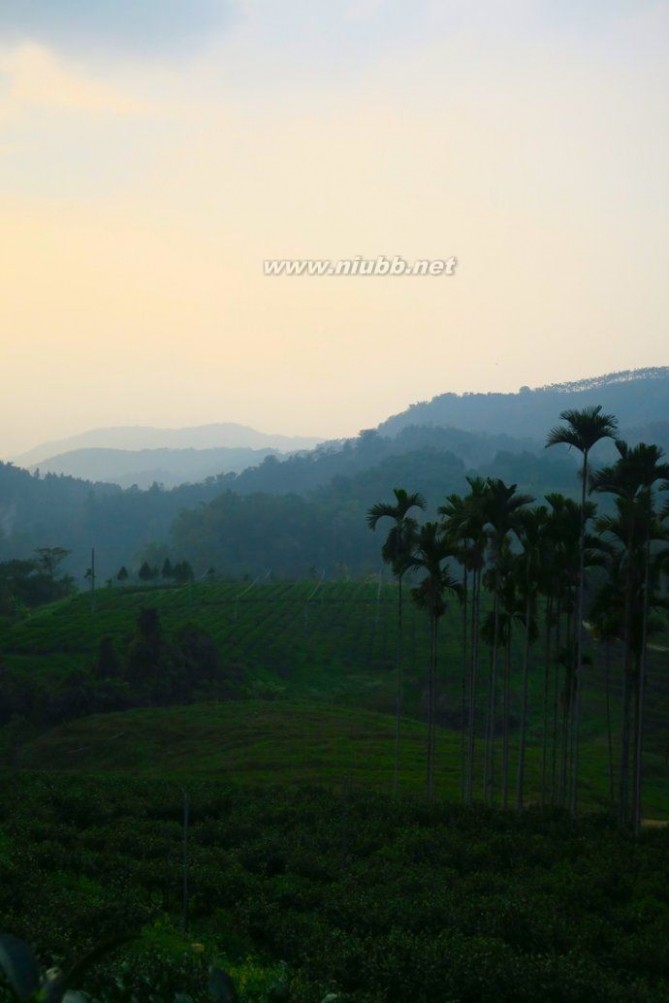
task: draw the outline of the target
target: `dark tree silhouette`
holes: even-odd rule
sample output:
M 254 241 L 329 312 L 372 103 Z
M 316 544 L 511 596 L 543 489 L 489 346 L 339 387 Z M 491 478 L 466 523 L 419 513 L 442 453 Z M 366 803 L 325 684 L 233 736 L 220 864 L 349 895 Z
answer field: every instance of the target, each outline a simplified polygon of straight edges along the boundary
M 445 592 L 450 591 L 461 596 L 461 586 L 449 573 L 446 561 L 453 553 L 437 522 L 428 522 L 421 527 L 417 539 L 414 553 L 410 560 L 410 566 L 418 571 L 424 572 L 424 577 L 410 592 L 418 607 L 427 612 L 430 626 L 430 658 L 429 663 L 427 712 L 428 724 L 427 747 L 427 799 L 432 800 L 434 786 L 435 730 L 435 714 L 438 624 L 446 609 Z
M 417 523 L 408 513 L 414 508 L 425 509 L 424 497 L 418 493 L 409 494 L 403 489 L 394 489 L 395 505 L 378 502 L 368 510 L 367 522 L 370 529 L 375 530 L 380 518 L 391 518 L 394 523 L 382 548 L 382 557 L 385 563 L 390 564 L 398 583 L 396 674 L 397 679 L 396 696 L 396 717 L 395 758 L 393 778 L 393 795 L 397 796 L 399 780 L 401 732 L 401 721 L 403 710 L 403 602 L 402 585 L 404 576 L 411 566 L 411 559 L 417 535 Z
M 578 771 L 583 653 L 583 630 L 585 583 L 585 568 L 586 494 L 588 486 L 588 467 L 590 451 L 603 438 L 615 438 L 618 423 L 614 415 L 602 414 L 601 404 L 580 410 L 571 409 L 563 411 L 559 416 L 566 425 L 554 427 L 548 434 L 546 447 L 561 444 L 565 444 L 578 450 L 582 455 L 581 481 L 582 479 L 578 588 L 576 631 L 575 722 L 575 739 L 570 808 L 576 814 L 578 798 Z

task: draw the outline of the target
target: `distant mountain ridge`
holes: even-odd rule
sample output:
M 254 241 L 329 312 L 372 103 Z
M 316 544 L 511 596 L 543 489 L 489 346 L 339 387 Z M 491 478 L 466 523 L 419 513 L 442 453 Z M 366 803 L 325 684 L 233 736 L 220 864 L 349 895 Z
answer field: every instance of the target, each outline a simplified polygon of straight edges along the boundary
M 577 392 L 620 383 L 626 383 L 644 380 L 665 379 L 669 374 L 669 367 L 647 367 L 638 369 L 621 371 L 558 384 L 548 384 L 534 389 L 538 391 L 556 391 L 564 393 Z
M 58 442 L 46 443 L 14 459 L 17 464 L 34 472 L 62 474 L 95 481 L 145 489 L 156 483 L 171 488 L 181 484 L 202 482 L 212 477 L 241 475 L 234 483 L 235 491 L 266 490 L 272 492 L 309 490 L 323 484 L 329 477 L 352 473 L 352 455 L 346 446 L 355 440 L 322 441 L 315 438 L 270 435 L 239 424 L 223 423 L 176 429 L 129 426 L 93 430 Z M 522 387 L 516 393 L 445 393 L 413 405 L 367 432 L 386 438 L 403 451 L 428 446 L 450 450 L 472 467 L 491 460 L 495 451 L 542 453 L 547 433 L 559 420 L 560 411 L 598 404 L 618 418 L 620 435 L 631 443 L 653 440 L 669 453 L 669 366 L 611 373 L 567 383 L 549 385 L 533 389 Z M 615 458 L 612 444 L 604 444 L 599 451 L 603 463 Z M 373 452 L 363 449 L 353 465 L 357 469 L 365 456 L 371 461 Z M 305 462 L 287 462 L 289 455 Z M 270 468 L 264 464 L 267 459 L 275 461 Z
M 101 448 L 89 448 L 75 449 L 46 459 L 29 467 L 31 472 L 39 471 L 41 475 L 53 473 L 99 482 L 110 482 L 124 488 L 135 486 L 143 490 L 157 483 L 169 488 L 185 483 L 197 483 L 226 473 L 238 473 L 249 467 L 258 465 L 268 456 L 286 456 L 274 449 L 264 448 L 260 449 L 221 447 L 206 449 L 170 449 L 166 448 L 134 450 Z
M 213 449 L 217 448 L 260 449 L 291 452 L 312 448 L 324 440 L 317 437 L 289 436 L 261 432 L 253 428 L 235 423 L 218 423 L 198 426 L 169 429 L 146 426 L 121 426 L 94 429 L 69 437 L 40 444 L 32 449 L 11 458 L 16 465 L 29 468 L 50 458 L 81 449 L 145 450 L 150 449 Z
M 535 388 L 523 387 L 516 393 L 446 393 L 436 396 L 430 401 L 417 403 L 378 425 L 380 434 L 394 436 L 410 425 L 449 426 L 475 432 L 491 432 L 518 437 L 536 436 L 537 440 L 545 440 L 547 430 L 559 422 L 559 413 L 563 410 L 601 404 L 604 411 L 613 413 L 619 420 L 621 434 L 638 427 L 669 420 L 669 367 L 656 367 L 637 370 L 627 370 L 572 382 Z
M 96 565 L 101 581 L 115 575 L 122 563 L 136 568 L 147 553 L 155 564 L 167 554 L 191 560 L 199 575 L 212 566 L 231 576 L 266 573 L 267 569 L 296 578 L 342 564 L 361 573 L 378 559 L 377 542 L 367 528 L 366 512 L 376 500 L 391 497 L 395 486 L 424 492 L 433 512 L 449 493 L 467 491 L 467 476 L 498 477 L 539 499 L 553 490 L 574 496 L 578 491 L 578 457 L 564 447 L 545 450 L 546 435 L 564 409 L 598 403 L 620 419 L 620 435 L 631 444 L 642 441 L 659 445 L 669 454 L 669 369 L 622 377 L 617 374 L 588 381 L 514 394 L 443 395 L 428 404 L 418 405 L 377 429 L 363 431 L 359 436 L 280 456 L 272 452 L 239 473 L 231 471 L 208 477 L 194 469 L 208 458 L 206 449 L 111 451 L 139 487 L 141 477 L 126 466 L 129 460 L 140 462 L 151 481 L 163 482 L 168 490 L 123 490 L 117 485 L 48 474 L 43 463 L 40 478 L 14 465 L 0 462 L 0 559 L 30 556 L 36 547 L 61 546 L 71 551 L 67 569 L 80 576 L 87 570 L 92 545 L 96 547 Z M 179 472 L 179 486 L 171 487 L 165 472 L 167 457 L 179 454 L 195 466 L 188 477 Z M 616 459 L 613 442 L 598 443 L 592 464 L 598 466 Z M 480 409 L 488 413 L 485 431 L 462 428 L 480 421 Z M 520 436 L 507 430 L 514 422 L 522 428 Z M 78 459 L 74 450 L 68 462 Z

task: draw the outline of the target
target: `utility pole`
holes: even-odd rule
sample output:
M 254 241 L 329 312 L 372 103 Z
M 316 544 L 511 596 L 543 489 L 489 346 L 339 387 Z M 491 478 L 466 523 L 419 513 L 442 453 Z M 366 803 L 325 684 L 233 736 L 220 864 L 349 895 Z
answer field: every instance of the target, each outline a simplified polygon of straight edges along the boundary
M 188 846 L 189 824 L 189 797 L 187 791 L 183 788 L 183 812 L 182 835 L 182 905 L 181 928 L 183 933 L 188 932 L 189 920 L 189 855 Z
M 91 614 L 95 614 L 95 548 L 91 548 L 90 582 L 90 602 Z

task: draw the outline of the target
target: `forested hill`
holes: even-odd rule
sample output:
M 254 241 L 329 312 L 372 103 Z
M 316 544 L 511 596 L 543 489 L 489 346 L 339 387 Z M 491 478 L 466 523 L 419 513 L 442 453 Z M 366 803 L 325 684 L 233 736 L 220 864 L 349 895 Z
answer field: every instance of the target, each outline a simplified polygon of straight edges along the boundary
M 168 492 L 155 487 L 147 491 L 124 490 L 116 485 L 90 482 L 63 475 L 38 476 L 0 461 L 0 560 L 28 557 L 38 547 L 59 546 L 72 551 L 72 560 L 66 564 L 67 570 L 78 576 L 88 566 L 91 546 L 96 546 L 104 556 L 103 567 L 108 575 L 114 565 L 130 560 L 139 549 L 153 539 L 164 539 L 180 511 L 213 500 L 223 489 L 215 478 L 201 484 L 183 486 Z
M 218 573 L 235 576 L 271 571 L 295 578 L 315 570 L 330 575 L 338 564 L 357 574 L 379 564 L 377 541 L 365 526 L 365 512 L 376 501 L 390 497 L 394 487 L 423 491 L 433 512 L 449 493 L 466 491 L 466 476 L 498 477 L 539 499 L 552 490 L 575 495 L 578 489 L 576 457 L 564 448 L 544 449 L 546 436 L 566 408 L 598 403 L 620 419 L 620 432 L 627 441 L 655 443 L 669 453 L 669 368 L 603 377 L 596 381 L 505 395 L 445 395 L 428 404 L 415 406 L 405 414 L 425 424 L 402 425 L 399 417 L 348 441 L 332 442 L 282 460 L 270 455 L 256 467 L 168 489 L 156 484 L 145 491 L 51 475 L 40 477 L 0 462 L 0 561 L 28 557 L 36 547 L 61 547 L 73 552 L 64 569 L 81 580 L 89 564 L 91 547 L 95 547 L 99 581 L 110 579 L 126 564 L 131 575 L 145 559 L 154 566 L 166 558 L 191 561 L 198 575 L 213 567 Z M 465 421 L 467 410 L 486 431 L 444 427 L 439 421 Z M 593 464 L 609 463 L 615 457 L 612 442 L 598 444 Z M 509 435 L 509 425 L 530 438 Z
M 443 393 L 426 402 L 417 403 L 382 423 L 378 430 L 384 435 L 395 435 L 409 425 L 432 425 L 451 426 L 472 431 L 494 431 L 512 436 L 527 436 L 530 429 L 537 438 L 542 438 L 543 430 L 556 423 L 557 417 L 562 410 L 601 404 L 604 410 L 616 415 L 625 434 L 638 427 L 669 420 L 669 367 L 658 367 L 614 373 L 571 383 L 555 384 L 533 389 L 524 386 L 516 393 Z
M 168 490 L 157 485 L 145 492 L 51 475 L 39 478 L 6 464 L 0 464 L 0 560 L 29 556 L 36 547 L 58 546 L 73 551 L 65 569 L 79 578 L 88 568 L 91 547 L 96 547 L 96 564 L 100 582 L 116 574 L 122 564 L 132 573 L 146 557 L 154 565 L 167 557 L 191 560 L 200 575 L 212 566 L 220 573 L 234 576 L 271 570 L 286 576 L 308 575 L 312 568 L 330 575 L 338 563 L 356 574 L 379 564 L 377 540 L 366 528 L 365 513 L 370 506 L 402 485 L 424 492 L 433 510 L 452 492 L 465 491 L 467 474 L 501 477 L 538 496 L 552 490 L 571 492 L 576 487 L 576 464 L 574 458 L 558 450 L 530 452 L 505 437 L 487 437 L 441 429 L 413 429 L 392 440 L 369 432 L 338 448 L 322 449 L 282 462 L 272 459 L 240 475 L 228 475 Z
M 197 483 L 224 472 L 240 472 L 263 461 L 267 455 L 277 455 L 277 450 L 221 447 L 208 449 L 191 448 L 183 449 L 169 449 L 165 448 L 134 450 L 99 448 L 76 449 L 47 459 L 34 466 L 41 474 L 54 473 L 89 480 L 110 482 L 125 487 L 150 488 L 155 481 L 167 487 L 175 487 L 186 482 Z

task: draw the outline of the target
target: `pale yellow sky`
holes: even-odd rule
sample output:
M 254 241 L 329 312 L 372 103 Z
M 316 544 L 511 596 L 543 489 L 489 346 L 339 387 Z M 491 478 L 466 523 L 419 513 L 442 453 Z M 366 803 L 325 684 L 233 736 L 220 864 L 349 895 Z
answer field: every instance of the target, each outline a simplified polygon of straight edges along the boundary
M 0 14 L 0 328 L 1 334 L 0 457 L 88 428 L 124 424 L 179 426 L 231 420 L 276 432 L 333 436 L 352 435 L 415 402 L 445 391 L 508 389 L 669 362 L 668 140 L 667 128 L 669 5 L 665 3 L 566 4 L 559 18 L 548 2 L 417 4 L 410 13 L 390 0 L 284 5 L 281 23 L 269 0 L 233 4 L 220 26 L 211 22 L 212 0 L 197 38 L 198 3 L 193 5 L 193 39 L 181 47 L 182 25 L 154 51 L 143 51 L 147 35 L 102 23 L 99 36 L 79 37 L 75 0 L 63 4 L 71 20 L 53 24 L 44 0 L 33 0 L 28 25 Z M 264 277 L 263 258 L 374 258 L 380 254 L 407 258 L 459 258 L 455 276 L 418 278 Z

